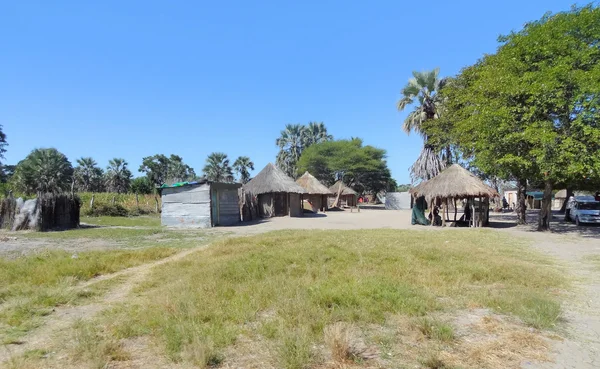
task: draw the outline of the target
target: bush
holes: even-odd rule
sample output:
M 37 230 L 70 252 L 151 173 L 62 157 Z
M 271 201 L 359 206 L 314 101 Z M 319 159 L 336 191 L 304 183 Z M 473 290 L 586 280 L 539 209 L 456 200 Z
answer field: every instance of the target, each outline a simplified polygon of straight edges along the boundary
M 133 216 L 141 215 L 156 214 L 156 210 L 155 195 L 138 195 L 138 201 L 136 201 L 136 194 L 95 193 L 86 192 L 82 193 L 79 193 L 82 203 L 81 213 L 87 216 L 92 216 L 111 215 L 111 209 L 106 209 L 110 213 L 102 213 L 103 208 L 113 208 L 118 205 L 118 206 L 126 210 L 126 215 Z M 94 209 L 90 210 L 90 204 L 92 196 L 94 196 Z M 160 197 L 158 197 L 159 205 L 160 210 Z M 113 203 L 113 197 L 114 199 L 114 206 Z
M 99 205 L 94 207 L 93 209 L 88 208 L 83 212 L 87 216 L 126 216 L 130 215 L 128 210 L 120 204 L 108 205 Z

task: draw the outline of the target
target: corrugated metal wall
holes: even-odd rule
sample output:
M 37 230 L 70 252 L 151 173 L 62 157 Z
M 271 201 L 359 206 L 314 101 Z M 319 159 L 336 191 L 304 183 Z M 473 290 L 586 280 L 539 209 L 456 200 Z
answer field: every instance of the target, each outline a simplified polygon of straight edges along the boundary
M 411 197 L 410 193 L 406 192 L 388 192 L 385 196 L 385 208 L 389 210 L 395 210 L 410 209 L 411 203 Z
M 196 186 L 187 186 L 162 189 L 162 203 L 161 224 L 165 226 L 180 227 L 208 228 L 212 226 L 211 215 L 210 187 L 208 183 Z

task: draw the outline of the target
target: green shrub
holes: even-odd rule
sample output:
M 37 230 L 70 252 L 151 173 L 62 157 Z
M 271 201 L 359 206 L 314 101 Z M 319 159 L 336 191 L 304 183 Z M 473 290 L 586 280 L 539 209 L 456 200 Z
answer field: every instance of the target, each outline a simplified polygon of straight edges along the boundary
M 126 216 L 130 215 L 128 210 L 120 204 L 116 204 L 112 205 L 102 205 L 96 206 L 92 209 L 89 208 L 85 210 L 84 215 L 89 216 Z

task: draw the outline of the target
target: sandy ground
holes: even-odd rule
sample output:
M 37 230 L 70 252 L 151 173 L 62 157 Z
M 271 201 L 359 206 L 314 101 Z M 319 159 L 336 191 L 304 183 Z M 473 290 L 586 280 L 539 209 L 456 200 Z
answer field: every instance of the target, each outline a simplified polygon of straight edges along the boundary
M 559 267 L 563 269 L 564 273 L 574 278 L 575 288 L 564 302 L 565 331 L 561 332 L 565 339 L 554 344 L 552 363 L 523 363 L 523 368 L 534 369 L 549 369 L 566 368 L 577 369 L 600 368 L 600 267 L 594 265 L 585 258 L 591 255 L 600 255 L 600 227 L 579 227 L 563 221 L 560 215 L 555 214 L 552 233 L 535 232 L 535 211 L 527 215 L 532 225 L 516 226 L 516 217 L 513 213 L 491 214 L 491 225 L 494 230 L 530 239 L 532 247 L 559 260 Z M 284 229 L 375 229 L 382 228 L 439 231 L 441 227 L 414 226 L 410 225 L 410 211 L 388 211 L 381 209 L 363 209 L 360 213 L 355 211 L 331 212 L 297 218 L 284 217 L 245 223 L 239 226 L 214 229 L 213 232 L 220 232 L 224 234 L 249 235 Z M 41 240 L 19 239 L 17 233 L 0 239 L 0 255 L 12 254 L 28 250 L 43 248 L 81 249 L 81 240 L 63 240 L 59 242 Z M 61 331 L 65 324 L 72 322 L 74 318 L 103 310 L 98 303 L 91 306 L 66 309 L 55 316 L 56 320 L 43 327 L 31 337 L 30 343 L 11 352 L 22 351 L 25 347 L 32 348 L 32 343 L 42 342 L 50 336 Z M 184 256 L 196 250 L 192 249 L 167 259 L 137 268 L 134 273 L 127 273 L 136 276 L 108 296 L 122 298 L 152 267 Z M 85 249 L 106 248 L 108 244 L 95 240 L 84 246 Z M 460 232 L 469 232 L 469 228 L 445 228 Z

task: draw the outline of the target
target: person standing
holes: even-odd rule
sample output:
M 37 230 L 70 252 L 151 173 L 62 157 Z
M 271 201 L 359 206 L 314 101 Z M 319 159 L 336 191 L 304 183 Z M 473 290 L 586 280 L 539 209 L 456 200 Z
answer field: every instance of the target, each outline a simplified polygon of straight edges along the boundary
M 573 195 L 571 195 L 568 200 L 567 205 L 565 211 L 565 216 L 564 220 L 566 221 L 570 221 L 570 212 L 572 208 L 574 205 L 575 199 Z

